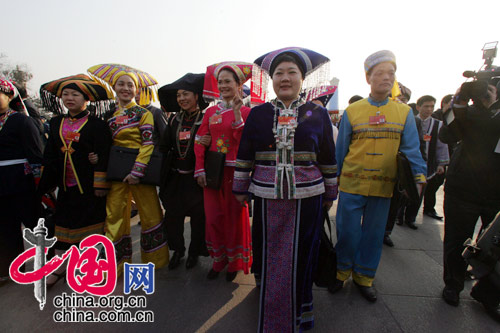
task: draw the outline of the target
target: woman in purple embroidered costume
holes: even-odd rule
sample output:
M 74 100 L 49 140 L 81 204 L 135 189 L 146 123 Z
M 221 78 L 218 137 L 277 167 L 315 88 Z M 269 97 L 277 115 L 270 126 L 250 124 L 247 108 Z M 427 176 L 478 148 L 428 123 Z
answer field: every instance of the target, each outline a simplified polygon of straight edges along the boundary
M 110 185 L 106 180 L 106 172 L 109 152 L 112 140 L 109 128 L 105 122 L 91 114 L 88 107 L 90 102 L 92 109 L 98 109 L 103 112 L 110 107 L 109 101 L 113 96 L 101 85 L 86 75 L 81 74 L 63 78 L 49 82 L 41 86 L 40 91 L 44 107 L 60 115 L 51 119 L 49 137 L 44 153 L 43 172 L 38 190 L 41 195 L 58 186 L 56 210 L 54 217 L 57 242 L 54 246 L 56 255 L 60 256 L 73 245 L 77 246 L 86 237 L 93 234 L 104 234 L 104 223 L 106 216 L 106 195 Z M 64 267 L 60 268 L 47 278 L 47 287 L 52 287 L 60 278 L 64 277 Z M 98 155 L 98 159 L 94 165 L 88 157 L 92 152 Z M 67 109 L 67 114 L 62 107 L 62 102 Z
M 37 209 L 37 202 L 35 192 L 35 179 L 39 177 L 40 167 L 42 160 L 42 145 L 38 130 L 33 122 L 28 118 L 26 110 L 17 90 L 10 81 L 0 77 L 0 220 L 0 287 L 8 281 L 8 272 L 10 264 L 24 249 L 21 228 L 21 223 L 30 228 L 35 227 L 38 214 Z
M 267 73 L 272 77 L 274 90 L 277 96 L 275 100 L 253 108 L 246 122 L 238 152 L 233 190 L 240 203 L 248 199 L 248 192 L 253 194 L 255 201 L 253 228 L 254 262 L 252 269 L 257 278 L 261 278 L 261 299 L 259 321 L 259 331 L 272 332 L 286 332 L 306 330 L 314 326 L 312 311 L 312 275 L 316 263 L 319 245 L 319 237 L 323 219 L 322 206 L 330 207 L 337 196 L 335 150 L 330 120 L 326 109 L 310 102 L 306 103 L 298 97 L 302 87 L 315 87 L 321 82 L 312 82 L 307 78 L 326 76 L 329 59 L 313 51 L 301 48 L 286 48 L 266 54 L 255 61 L 254 76 L 264 75 L 263 84 Z M 262 91 L 266 88 L 254 86 L 251 91 Z M 261 245 L 262 253 L 257 249 Z

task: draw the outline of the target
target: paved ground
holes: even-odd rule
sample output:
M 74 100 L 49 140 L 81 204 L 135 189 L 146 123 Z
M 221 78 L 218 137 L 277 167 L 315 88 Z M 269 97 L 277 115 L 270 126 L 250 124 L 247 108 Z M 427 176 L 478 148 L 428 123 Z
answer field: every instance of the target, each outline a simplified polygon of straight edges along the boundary
M 385 247 L 375 283 L 379 293 L 379 301 L 372 305 L 362 298 L 350 281 L 337 295 L 330 295 L 326 289 L 314 288 L 314 299 L 316 326 L 313 332 L 500 332 L 500 325 L 488 317 L 480 304 L 472 300 L 468 294 L 472 283 L 468 281 L 459 307 L 451 307 L 441 299 L 442 281 L 442 251 L 443 223 L 420 215 L 416 218 L 419 229 L 415 231 L 405 226 L 396 226 L 392 237 L 396 245 L 393 249 Z M 143 324 L 119 323 L 107 324 L 55 323 L 52 316 L 56 310 L 52 304 L 52 298 L 64 292 L 71 292 L 66 284 L 60 283 L 49 291 L 48 303 L 43 311 L 39 310 L 38 303 L 34 298 L 32 285 L 18 285 L 10 283 L 0 289 L 0 332 L 89 332 L 93 330 L 107 332 L 255 332 L 257 326 L 259 291 L 255 284 L 253 276 L 240 273 L 232 283 L 226 282 L 222 274 L 216 281 L 208 281 L 205 277 L 211 265 L 210 258 L 202 258 L 198 266 L 188 272 L 183 265 L 173 272 L 165 268 L 156 271 L 156 292 L 147 298 L 147 309 L 154 311 L 154 323 Z M 134 235 L 134 262 L 139 262 L 138 241 L 140 227 L 136 225 L 131 228 Z M 114 294 L 120 295 L 123 290 L 123 284 L 121 280 Z M 442 202 L 442 191 L 438 195 L 438 202 Z M 442 207 L 437 207 L 438 212 L 442 215 Z

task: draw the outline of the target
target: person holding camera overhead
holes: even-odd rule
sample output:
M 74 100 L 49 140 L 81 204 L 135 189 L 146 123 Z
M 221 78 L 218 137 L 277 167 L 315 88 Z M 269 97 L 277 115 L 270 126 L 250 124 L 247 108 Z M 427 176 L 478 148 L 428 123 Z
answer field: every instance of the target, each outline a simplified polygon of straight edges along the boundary
M 105 223 L 106 236 L 114 243 L 117 263 L 117 272 L 119 276 L 123 271 L 124 262 L 130 262 L 132 257 L 132 241 L 130 233 L 131 198 L 133 194 L 141 220 L 141 258 L 143 263 L 153 262 L 156 268 L 161 268 L 168 263 L 169 255 L 165 232 L 162 220 L 162 212 L 155 185 L 141 184 L 141 178 L 145 175 L 154 147 L 152 138 L 154 125 L 152 113 L 136 104 L 134 100 L 138 89 L 155 85 L 156 81 L 148 74 L 127 66 L 116 64 L 104 64 L 91 67 L 88 71 L 90 75 L 110 85 L 116 93 L 118 108 L 107 122 L 112 131 L 113 146 L 138 149 L 138 154 L 130 172 L 121 182 L 113 181 L 107 198 L 106 207 L 107 216 Z M 110 157 L 109 164 L 114 163 Z
M 449 305 L 458 306 L 460 293 L 463 289 L 467 265 L 462 256 L 465 241 L 473 236 L 476 223 L 480 216 L 484 228 L 491 223 L 500 209 L 500 103 L 497 92 L 500 88 L 500 78 L 481 78 L 477 81 L 464 83 L 455 95 L 452 109 L 444 114 L 444 126 L 440 133 L 440 139 L 444 142 L 454 143 L 461 140 L 453 156 L 446 175 L 444 207 L 445 221 L 444 250 L 444 287 L 442 297 Z M 500 313 L 498 307 L 500 300 L 500 289 L 487 277 L 479 280 L 472 290 L 471 296 L 483 304 L 488 313 L 500 322 Z M 471 98 L 474 105 L 467 105 Z
M 248 207 L 245 203 L 243 207 L 236 199 L 232 192 L 234 170 L 238 148 L 245 122 L 250 112 L 250 108 L 243 105 L 242 97 L 243 93 L 242 86 L 252 75 L 252 64 L 240 62 L 222 62 L 208 67 L 205 77 L 204 90 L 204 97 L 209 98 L 223 99 L 220 103 L 206 110 L 202 124 L 196 135 L 195 147 L 196 165 L 194 176 L 199 184 L 204 190 L 204 206 L 206 218 L 206 240 L 207 248 L 214 261 L 212 267 L 207 276 L 208 279 L 215 279 L 222 270 L 227 266 L 226 281 L 233 281 L 240 269 L 247 275 L 252 264 L 251 238 Z M 222 183 L 219 189 L 207 187 L 207 182 L 205 170 L 205 158 L 206 148 L 200 141 L 201 137 L 208 133 L 212 139 L 209 150 L 225 154 L 225 160 Z

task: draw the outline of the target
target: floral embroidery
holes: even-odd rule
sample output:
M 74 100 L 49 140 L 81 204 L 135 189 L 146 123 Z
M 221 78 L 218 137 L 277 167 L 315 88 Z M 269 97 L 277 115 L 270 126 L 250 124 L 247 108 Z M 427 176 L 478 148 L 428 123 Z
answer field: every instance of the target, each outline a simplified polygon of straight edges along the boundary
M 142 145 L 153 145 L 152 137 L 153 135 L 153 126 L 149 124 L 145 124 L 145 125 L 140 126 L 141 135 L 142 139 Z
M 124 235 L 120 240 L 114 243 L 115 249 L 116 260 L 117 264 L 121 263 L 123 260 L 130 259 L 132 256 L 132 241 L 130 236 L 128 235 Z
M 147 167 L 147 164 L 139 163 L 141 162 L 136 161 L 132 169 L 131 174 L 136 177 L 140 178 L 144 177 L 144 174 Z
M 122 129 L 127 128 L 139 126 L 138 125 L 144 113 L 149 112 L 143 108 L 138 106 L 134 106 L 113 117 L 108 120 L 108 123 L 113 134 L 114 138 L 118 132 Z M 126 123 L 117 123 L 117 116 L 123 115 L 128 117 Z
M 349 172 L 342 172 L 341 176 L 352 178 L 358 178 L 364 180 L 370 180 L 379 181 L 390 182 L 394 183 L 398 179 L 385 176 L 375 175 L 367 175 Z
M 245 66 L 244 68 L 243 66 L 243 71 L 245 75 L 248 75 L 252 70 L 251 66 Z
M 228 152 L 228 148 L 230 147 L 229 141 L 230 140 L 225 138 L 224 134 L 216 140 L 216 147 L 218 152 L 221 152 L 226 154 Z
M 33 171 L 29 163 L 27 162 L 25 162 L 24 165 L 24 174 L 27 175 L 28 175 L 33 173 Z
M 165 231 L 166 227 L 164 223 L 160 221 L 160 223 L 152 228 L 145 231 L 142 231 L 141 236 L 141 247 L 144 252 L 149 253 L 156 251 L 160 248 L 167 245 L 166 233 Z

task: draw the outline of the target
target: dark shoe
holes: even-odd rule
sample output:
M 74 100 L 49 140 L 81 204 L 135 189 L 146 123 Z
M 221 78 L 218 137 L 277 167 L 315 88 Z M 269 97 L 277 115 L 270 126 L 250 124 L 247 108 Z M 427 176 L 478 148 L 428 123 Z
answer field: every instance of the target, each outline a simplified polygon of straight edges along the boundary
M 413 222 L 406 222 L 406 223 L 410 229 L 417 230 L 418 228 L 416 224 L 415 225 L 415 221 L 411 221 Z
M 376 302 L 377 300 L 377 294 L 376 290 L 373 286 L 369 287 L 360 285 L 355 282 L 354 283 L 358 288 L 361 294 L 364 298 L 370 302 Z
M 175 251 L 170 261 L 168 266 L 169 270 L 172 270 L 176 268 L 180 265 L 181 258 L 185 257 L 184 256 L 184 253 L 182 253 Z
M 459 293 L 455 290 L 449 287 L 445 286 L 442 293 L 442 297 L 445 301 L 447 303 L 450 305 L 454 306 L 458 306 L 459 304 Z
M 424 213 L 423 214 L 432 218 L 439 220 L 443 220 L 443 217 L 438 215 L 436 211 L 424 211 Z
M 472 298 L 481 303 L 490 317 L 499 322 L 500 322 L 500 309 L 498 305 L 494 306 L 485 302 L 479 297 L 474 292 L 475 289 L 473 288 L 470 294 Z
M 57 273 L 53 272 L 55 273 L 50 274 L 56 276 L 56 280 L 54 282 L 50 283 L 46 283 L 46 289 L 49 290 L 60 280 L 63 279 L 64 282 L 66 277 L 66 272 L 61 273 Z
M 234 280 L 238 273 L 237 271 L 233 272 L 227 272 L 226 275 L 226 281 L 230 282 Z
M 212 268 L 207 275 L 207 279 L 212 280 L 216 279 L 218 277 L 219 273 L 219 272 L 216 271 Z
M 336 278 L 334 282 L 329 284 L 328 287 L 328 291 L 333 294 L 337 292 L 342 289 L 344 285 L 344 281 L 342 281 L 337 279 Z
M 186 261 L 186 268 L 189 269 L 193 268 L 197 264 L 198 260 L 198 256 L 188 256 L 187 260 Z
M 383 241 L 384 244 L 390 247 L 394 247 L 394 244 L 391 238 L 390 239 L 390 235 L 385 235 Z
M 396 224 L 401 226 L 402 224 L 403 226 L 403 220 L 401 219 L 396 219 Z

